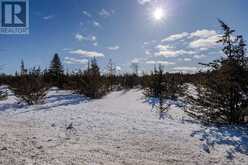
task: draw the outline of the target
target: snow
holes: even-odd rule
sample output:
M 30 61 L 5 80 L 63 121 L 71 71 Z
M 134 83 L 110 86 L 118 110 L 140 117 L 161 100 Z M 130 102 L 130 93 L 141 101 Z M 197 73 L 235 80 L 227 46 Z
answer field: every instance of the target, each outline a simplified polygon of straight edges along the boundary
M 7 165 L 27 165 L 31 164 L 44 165 L 100 165 L 104 164 L 109 165 L 135 165 L 196 164 L 247 164 L 248 158 L 248 130 L 240 126 L 205 126 L 196 121 L 185 114 L 180 101 L 175 102 L 170 101 L 171 107 L 164 120 L 159 120 L 159 115 L 152 106 L 155 100 L 145 100 L 141 90 L 136 90 L 113 92 L 101 99 L 97 100 L 91 100 L 68 91 L 61 91 L 54 89 L 49 91 L 45 104 L 30 106 L 19 104 L 17 98 L 11 94 L 7 100 L 0 101 L 0 164 Z M 74 129 L 66 129 L 71 125 Z

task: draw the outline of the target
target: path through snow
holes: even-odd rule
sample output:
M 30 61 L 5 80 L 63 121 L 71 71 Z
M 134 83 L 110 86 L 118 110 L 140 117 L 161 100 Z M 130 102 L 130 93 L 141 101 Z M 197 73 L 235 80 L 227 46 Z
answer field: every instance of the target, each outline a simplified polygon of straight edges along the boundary
M 44 165 L 118 165 L 136 165 L 196 164 L 247 164 L 248 160 L 246 147 L 243 143 L 248 139 L 246 134 L 239 130 L 232 136 L 228 134 L 229 129 L 217 130 L 206 138 L 206 132 L 215 129 L 202 126 L 200 124 L 182 120 L 188 118 L 179 107 L 173 106 L 170 111 L 171 117 L 164 120 L 159 120 L 157 114 L 151 111 L 151 107 L 142 97 L 142 92 L 135 90 L 128 91 L 114 92 L 99 100 L 88 101 L 82 97 L 74 95 L 67 91 L 50 91 L 46 104 L 20 108 L 17 104 L 13 96 L 6 101 L 0 101 L 0 136 L 0 164 L 7 165 L 27 165 L 31 164 Z M 219 143 L 217 135 L 227 131 L 226 137 L 229 141 L 237 144 Z M 71 123 L 75 130 L 65 130 Z M 239 144 L 244 152 L 235 150 Z M 208 143 L 208 141 L 213 142 L 213 145 Z

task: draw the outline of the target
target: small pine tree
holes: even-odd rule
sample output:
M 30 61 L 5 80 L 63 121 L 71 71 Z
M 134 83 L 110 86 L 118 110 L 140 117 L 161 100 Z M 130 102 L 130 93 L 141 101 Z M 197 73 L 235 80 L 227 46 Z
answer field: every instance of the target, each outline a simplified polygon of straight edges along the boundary
M 7 91 L 3 91 L 5 90 L 1 88 L 0 91 L 0 100 L 2 100 L 6 98 L 7 96 Z M 2 85 L 3 81 L 2 83 L 2 79 L 0 79 L 0 85 Z M 0 71 L 2 69 L 0 65 Z M 4 77 L 2 74 L 1 77 Z
M 21 62 L 21 70 L 20 74 L 23 75 L 27 74 L 27 69 L 25 69 L 25 65 L 23 59 Z
M 0 100 L 2 100 L 6 99 L 7 95 L 8 95 L 6 90 L 1 88 L 0 91 Z
M 79 93 L 84 94 L 84 95 L 93 99 L 99 98 L 103 96 L 106 92 L 106 89 L 102 80 L 99 67 L 98 67 L 96 59 L 92 59 L 91 63 L 87 70 L 80 76 L 78 87 L 79 89 L 78 88 Z
M 108 79 L 108 83 L 110 87 L 110 91 L 112 91 L 113 90 L 114 76 L 116 72 L 116 68 L 111 59 L 110 59 L 108 63 L 107 68 L 108 74 L 107 75 Z
M 30 70 L 28 74 L 23 75 L 19 75 L 14 78 L 15 80 L 11 82 L 10 83 L 10 88 L 15 94 L 18 97 L 23 101 L 30 105 L 41 103 L 44 101 L 48 87 L 44 80 L 44 77 L 39 68 L 32 68 L 34 69 Z
M 48 74 L 49 76 L 49 78 L 52 84 L 53 85 L 58 87 L 61 88 L 63 87 L 64 75 L 63 65 L 62 64 L 58 54 L 55 54 L 51 62 Z
M 154 71 L 150 76 L 146 77 L 145 83 L 144 95 L 147 97 L 159 98 L 159 104 L 157 107 L 160 113 L 160 118 L 163 118 L 162 115 L 163 112 L 167 111 L 170 106 L 170 104 L 165 105 L 164 101 L 169 99 L 172 100 L 176 99 L 177 98 L 177 94 L 180 90 L 180 84 L 177 83 L 179 82 L 174 81 L 172 77 L 168 74 L 164 74 L 164 70 L 162 66 L 163 65 L 159 65 L 159 69 L 157 70 L 155 65 L 154 70 Z

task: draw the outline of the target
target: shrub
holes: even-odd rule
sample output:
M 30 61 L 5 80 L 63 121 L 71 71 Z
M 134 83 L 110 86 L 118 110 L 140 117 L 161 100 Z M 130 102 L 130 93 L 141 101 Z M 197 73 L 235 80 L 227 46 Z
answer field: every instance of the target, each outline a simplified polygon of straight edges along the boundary
M 48 90 L 48 85 L 45 83 L 44 78 L 40 71 L 40 69 L 37 69 L 33 68 L 28 74 L 16 76 L 14 82 L 13 80 L 10 84 L 11 91 L 12 90 L 16 96 L 29 105 L 38 104 L 43 102 Z

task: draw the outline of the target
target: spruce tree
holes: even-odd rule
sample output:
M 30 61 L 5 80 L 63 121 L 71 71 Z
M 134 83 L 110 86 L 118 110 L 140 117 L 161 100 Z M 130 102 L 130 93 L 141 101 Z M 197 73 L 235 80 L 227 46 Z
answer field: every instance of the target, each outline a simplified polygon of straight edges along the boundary
M 144 82 L 145 86 L 144 95 L 149 98 L 150 97 L 157 98 L 158 100 L 158 105 L 156 105 L 156 107 L 160 113 L 160 119 L 164 118 L 163 117 L 163 113 L 166 111 L 168 111 L 168 109 L 170 106 L 170 104 L 165 104 L 165 101 L 168 100 L 175 100 L 177 97 L 177 95 L 181 88 L 179 83 L 175 81 L 174 82 L 173 76 L 167 73 L 165 75 L 164 70 L 162 65 L 159 65 L 159 69 L 157 71 L 156 65 L 154 68 L 154 72 L 150 74 L 152 75 L 146 77 L 145 84 Z
M 63 83 L 64 73 L 63 66 L 60 59 L 58 54 L 55 54 L 51 62 L 49 70 L 49 77 L 52 84 L 53 85 L 58 87 L 61 88 L 63 87 Z
M 114 76 L 116 72 L 116 68 L 113 63 L 111 59 L 110 59 L 108 63 L 107 68 L 108 74 L 107 72 L 108 83 L 110 87 L 110 91 L 112 91 L 113 90 Z
M 244 118 L 248 111 L 248 65 L 247 58 L 245 54 L 245 44 L 242 36 L 234 36 L 234 31 L 227 25 L 223 21 L 219 21 L 223 29 L 224 33 L 218 43 L 222 43 L 224 47 L 223 52 L 225 56 L 206 65 L 210 68 L 206 80 L 202 83 L 198 89 L 198 96 L 194 98 L 195 97 L 190 97 L 191 102 L 195 105 L 191 109 L 190 113 L 197 117 L 209 122 L 227 122 L 232 124 L 235 123 L 240 123 L 244 122 Z
M 37 104 L 39 103 L 43 103 L 45 97 L 47 92 L 48 87 L 46 82 L 44 81 L 44 77 L 42 72 L 41 72 L 40 68 L 33 68 L 27 74 L 23 75 L 19 75 L 15 76 L 13 81 L 10 82 L 10 88 L 18 98 L 25 102 L 29 105 Z
M 78 87 L 79 88 L 78 91 L 82 94 L 93 99 L 99 98 L 103 96 L 106 92 L 106 89 L 102 80 L 101 74 L 100 73 L 100 69 L 98 66 L 96 59 L 94 59 L 96 58 L 92 59 L 90 65 L 89 65 L 87 70 L 80 76 Z
M 23 59 L 21 62 L 21 73 L 19 74 L 23 75 L 27 74 L 27 69 L 25 69 L 25 65 Z

